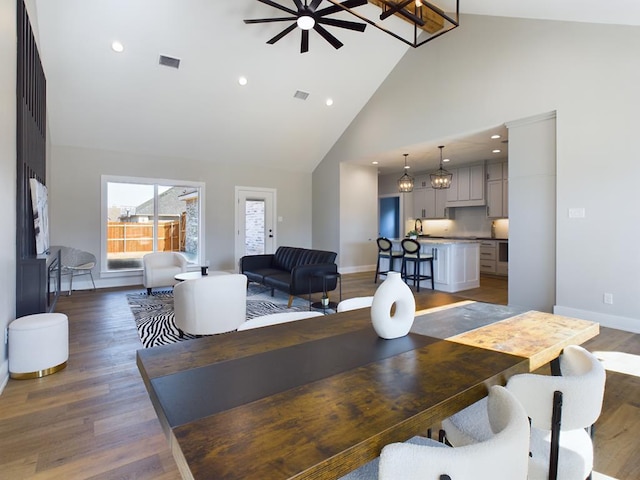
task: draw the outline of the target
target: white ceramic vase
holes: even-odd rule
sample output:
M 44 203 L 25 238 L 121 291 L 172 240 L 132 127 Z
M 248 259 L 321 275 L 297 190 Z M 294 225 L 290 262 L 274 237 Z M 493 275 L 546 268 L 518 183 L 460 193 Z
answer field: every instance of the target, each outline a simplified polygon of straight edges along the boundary
M 389 272 L 384 282 L 379 286 L 374 295 L 371 307 L 371 318 L 374 329 L 381 338 L 388 339 L 398 338 L 407 335 L 411 328 L 415 317 L 415 299 L 411 290 L 402 280 L 400 273 L 396 272 Z M 391 316 L 391 309 L 395 303 L 395 312 Z

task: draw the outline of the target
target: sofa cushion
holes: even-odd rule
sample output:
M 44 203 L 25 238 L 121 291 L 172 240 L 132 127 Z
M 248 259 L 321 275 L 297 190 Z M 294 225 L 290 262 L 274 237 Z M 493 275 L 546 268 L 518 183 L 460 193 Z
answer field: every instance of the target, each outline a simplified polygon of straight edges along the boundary
M 298 260 L 302 252 L 302 248 L 290 247 L 279 247 L 274 255 L 272 263 L 272 267 L 275 269 L 285 270 L 289 272 L 298 264 Z
M 265 276 L 262 283 L 266 286 L 279 290 L 283 291 L 288 292 L 290 288 L 291 276 L 290 272 L 278 272 L 280 273 L 269 275 L 271 276 Z
M 326 263 L 334 263 L 337 255 L 335 252 L 326 251 L 292 247 L 279 247 L 276 252 L 273 259 L 272 268 L 284 270 L 291 272 L 293 268 L 299 265 Z
M 248 271 L 243 272 L 247 277 L 249 281 L 260 283 L 264 283 L 265 278 L 273 275 L 282 274 L 282 270 L 271 268 L 264 268 Z M 290 277 L 290 274 L 287 273 L 287 276 Z

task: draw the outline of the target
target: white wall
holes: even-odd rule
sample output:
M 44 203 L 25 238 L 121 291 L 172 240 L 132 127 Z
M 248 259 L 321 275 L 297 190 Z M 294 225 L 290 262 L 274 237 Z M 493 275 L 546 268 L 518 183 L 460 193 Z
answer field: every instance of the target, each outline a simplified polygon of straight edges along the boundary
M 341 273 L 350 273 L 375 268 L 375 262 L 371 265 L 371 259 L 376 257 L 377 252 L 376 242 L 378 226 L 378 201 L 377 188 L 378 176 L 376 168 L 353 165 L 342 163 L 340 167 L 340 260 L 339 264 Z
M 71 246 L 100 254 L 100 229 L 101 175 L 114 175 L 196 181 L 205 182 L 206 196 L 205 258 L 210 260 L 212 269 L 234 269 L 235 186 L 275 188 L 277 192 L 277 215 L 284 219 L 276 225 L 277 244 L 304 247 L 311 247 L 311 174 L 283 171 L 256 165 L 251 168 L 236 169 L 233 164 L 212 162 L 207 159 L 201 162 L 185 159 L 155 157 L 88 149 L 53 146 L 50 163 L 51 179 L 49 189 L 51 210 L 50 219 L 52 244 Z M 141 278 L 117 281 L 100 279 L 95 282 L 100 286 L 133 283 L 141 283 Z M 80 277 L 77 281 L 79 289 L 89 287 L 91 282 Z
M 4 341 L 4 332 L 8 325 L 15 317 L 16 285 L 16 94 L 16 0 L 0 0 L 0 72 L 0 141 L 0 204 L 3 210 L 3 227 L 0 231 L 0 298 L 0 392 L 8 381 L 8 366 L 7 347 Z
M 637 156 L 638 107 L 640 103 L 640 63 L 636 61 L 636 52 L 640 50 L 640 27 L 601 25 L 463 15 L 460 27 L 429 44 L 409 51 L 324 159 L 328 168 L 336 168 L 334 163 L 362 158 L 376 153 L 479 131 L 494 125 L 553 111 L 557 112 L 557 163 L 556 308 L 558 312 L 572 311 L 608 324 L 640 330 L 640 296 L 638 290 L 640 215 L 635 207 L 640 166 Z M 567 219 L 568 208 L 585 208 L 586 217 L 578 222 Z M 613 293 L 614 305 L 604 305 L 603 292 Z M 522 160 L 509 156 L 510 169 Z M 528 213 L 510 210 L 510 219 Z M 314 178 L 314 190 L 324 188 Z M 314 191 L 314 203 L 324 198 Z M 341 215 L 338 208 L 326 216 Z M 314 233 L 324 225 L 314 223 Z

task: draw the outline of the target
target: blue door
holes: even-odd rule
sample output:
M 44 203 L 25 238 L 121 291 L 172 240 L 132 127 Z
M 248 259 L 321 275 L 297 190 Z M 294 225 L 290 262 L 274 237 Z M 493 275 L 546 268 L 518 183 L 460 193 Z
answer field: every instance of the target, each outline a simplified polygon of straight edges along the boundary
M 400 213 L 399 196 L 395 196 L 393 197 L 385 197 L 379 199 L 379 234 L 384 237 L 391 238 L 400 238 Z

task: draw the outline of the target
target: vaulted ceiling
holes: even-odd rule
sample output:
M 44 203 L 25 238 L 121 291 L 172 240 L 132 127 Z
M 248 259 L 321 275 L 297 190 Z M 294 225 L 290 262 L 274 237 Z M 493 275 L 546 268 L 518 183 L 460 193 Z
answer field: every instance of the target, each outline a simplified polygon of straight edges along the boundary
M 370 26 L 363 33 L 329 26 L 325 27 L 345 45 L 337 51 L 313 30 L 309 37 L 309 52 L 300 55 L 301 33 L 296 29 L 271 46 L 265 42 L 287 27 L 287 23 L 244 24 L 243 19 L 279 17 L 284 13 L 256 0 L 32 0 L 27 2 L 39 37 L 40 51 L 48 83 L 48 115 L 51 143 L 55 146 L 69 146 L 219 162 L 226 161 L 242 164 L 263 163 L 279 168 L 310 172 L 316 167 L 410 46 Z M 640 25 L 640 2 L 633 0 L 460 0 L 460 13 Z M 160 54 L 181 60 L 178 69 L 159 65 Z M 124 51 L 116 54 L 110 46 L 115 39 L 123 44 Z M 347 12 L 338 12 L 331 17 L 355 21 Z M 293 0 L 274 0 L 293 9 Z M 306 101 L 295 97 L 297 91 L 308 93 Z M 244 87 L 237 82 L 242 75 L 248 80 Z M 466 141 L 468 151 L 475 142 Z M 372 4 L 361 9 L 377 9 Z M 325 105 L 330 97 L 334 105 Z

